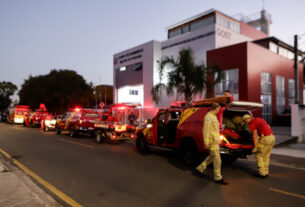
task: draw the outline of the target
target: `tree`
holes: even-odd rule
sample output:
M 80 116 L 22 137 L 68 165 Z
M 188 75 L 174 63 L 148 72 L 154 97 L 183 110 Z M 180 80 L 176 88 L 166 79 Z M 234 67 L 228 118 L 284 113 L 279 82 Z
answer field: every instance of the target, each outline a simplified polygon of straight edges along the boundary
M 206 90 L 206 98 L 212 98 L 214 95 L 214 88 L 217 83 L 221 82 L 224 76 L 224 74 L 220 67 L 216 66 L 218 65 L 212 65 L 214 66 L 209 66 L 205 68 L 203 80 Z
M 190 48 L 188 49 L 183 49 L 179 52 L 179 56 L 176 60 L 171 57 L 163 57 L 159 63 L 159 70 L 160 82 L 153 87 L 151 91 L 152 96 L 154 101 L 158 104 L 162 91 L 165 90 L 170 97 L 176 92 L 181 95 L 184 95 L 184 100 L 189 104 L 195 95 L 201 95 L 206 87 L 210 91 L 214 86 L 216 82 L 221 80 L 222 76 L 222 72 L 217 70 L 220 68 L 216 67 L 206 68 L 204 64 L 196 65 L 193 58 L 192 53 L 192 49 Z M 210 78 L 213 71 L 217 71 L 218 75 L 214 83 L 209 82 L 212 81 L 214 80 Z M 165 71 L 167 74 L 168 83 L 164 83 L 162 82 Z
M 10 105 L 12 101 L 10 98 L 10 96 L 12 96 L 17 89 L 17 86 L 10 82 L 8 82 L 2 81 L 4 82 L 0 82 L 0 112 L 4 112 Z
M 93 88 L 92 83 L 88 84 L 83 77 L 72 70 L 52 70 L 49 74 L 36 76 L 35 77 L 31 76 L 26 80 L 24 82 L 19 93 L 20 99 L 20 103 L 29 105 L 34 108 L 38 108 L 40 103 L 44 103 L 48 109 L 52 112 L 62 113 L 69 108 L 77 106 L 84 107 L 89 107 L 94 105 L 95 101 L 93 93 Z
M 108 105 L 113 104 L 113 86 L 107 85 L 99 85 L 95 87 L 95 97 L 98 105 L 101 102 L 103 102 Z

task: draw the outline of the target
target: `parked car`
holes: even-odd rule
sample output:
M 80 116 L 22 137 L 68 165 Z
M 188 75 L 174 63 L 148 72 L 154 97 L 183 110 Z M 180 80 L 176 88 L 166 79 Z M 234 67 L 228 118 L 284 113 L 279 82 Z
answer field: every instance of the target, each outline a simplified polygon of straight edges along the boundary
M 253 111 L 264 106 L 263 104 L 257 103 L 233 101 L 227 97 L 218 97 L 220 98 L 208 99 L 194 103 L 190 106 L 178 107 L 173 107 L 166 109 L 160 109 L 152 122 L 139 126 L 139 129 L 137 133 L 136 142 L 137 149 L 141 152 L 147 151 L 148 147 L 169 150 L 176 150 L 180 152 L 184 160 L 189 163 L 196 161 L 200 154 L 208 153 L 207 149 L 204 149 L 202 132 L 203 130 L 203 118 L 210 109 L 211 103 L 218 102 L 222 106 L 220 111 L 217 116 L 220 124 L 221 136 L 220 152 L 227 161 L 233 162 L 239 157 L 245 157 L 251 153 L 253 146 L 253 138 L 249 129 L 241 123 L 242 117 L 245 114 L 252 114 Z M 233 127 L 232 123 L 238 120 L 240 123 Z
M 93 137 L 95 136 L 94 123 L 100 120 L 101 118 L 101 110 L 99 109 L 94 109 L 76 108 L 76 109 L 69 111 L 64 114 L 63 114 L 62 118 L 58 119 L 56 123 L 56 130 L 57 134 L 59 134 L 64 131 L 69 132 L 70 136 L 73 137 L 77 136 L 79 134 L 88 134 L 92 136 Z

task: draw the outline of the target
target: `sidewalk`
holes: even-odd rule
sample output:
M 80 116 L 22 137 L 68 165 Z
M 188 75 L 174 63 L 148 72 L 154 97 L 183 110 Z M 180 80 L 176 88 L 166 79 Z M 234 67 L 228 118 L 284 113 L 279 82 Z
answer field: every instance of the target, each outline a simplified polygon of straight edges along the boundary
M 296 143 L 297 139 L 298 138 L 290 136 L 291 132 L 291 128 L 289 127 L 272 127 L 272 129 L 275 135 L 276 139 L 275 147 L 273 148 L 272 153 L 272 154 L 279 155 L 288 156 L 298 158 L 305 158 L 305 142 L 301 143 Z
M 293 144 L 288 144 L 284 146 L 275 146 L 272 151 L 272 154 L 281 155 L 289 156 L 292 157 L 301 158 L 305 158 L 305 142 L 301 143 Z
M 41 207 L 39 206 L 48 207 L 57 207 L 62 206 L 33 182 L 28 176 L 16 167 L 10 164 L 8 160 L 4 158 L 2 154 L 0 154 L 0 206 L 11 207 L 18 207 L 16 206 L 25 207 Z

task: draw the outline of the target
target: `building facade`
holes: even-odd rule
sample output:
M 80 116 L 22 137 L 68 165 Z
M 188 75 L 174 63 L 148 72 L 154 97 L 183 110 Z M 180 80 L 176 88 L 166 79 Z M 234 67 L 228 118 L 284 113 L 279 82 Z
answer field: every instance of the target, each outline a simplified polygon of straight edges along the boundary
M 123 51 L 115 54 L 113 58 L 114 90 L 114 99 L 116 103 L 140 103 L 144 108 L 153 107 L 167 107 L 174 101 L 182 100 L 180 96 L 175 95 L 169 98 L 165 92 L 161 96 L 158 106 L 153 102 L 151 92 L 152 86 L 160 82 L 158 70 L 158 60 L 165 56 L 177 58 L 180 50 L 190 48 L 192 49 L 196 64 L 207 64 L 207 51 L 242 42 L 256 40 L 268 37 L 267 34 L 241 21 L 235 19 L 216 10 L 209 10 L 207 11 L 168 27 L 167 30 L 168 39 L 164 41 L 151 41 Z
M 229 46 L 208 51 L 207 54 L 207 60 L 208 64 L 217 65 L 221 67 L 224 72 L 225 76 L 224 80 L 215 87 L 215 96 L 223 95 L 224 90 L 230 89 L 236 98 L 242 101 L 251 101 L 264 103 L 264 107 L 262 110 L 262 116 L 270 123 L 274 122 L 277 118 L 285 112 L 289 113 L 290 105 L 295 102 L 294 73 L 294 65 L 293 54 L 291 57 L 292 47 L 273 37 L 253 42 L 245 42 Z M 299 73 L 299 103 L 303 104 L 303 96 L 304 86 L 303 73 L 304 64 L 298 63 Z M 299 60 L 302 60 L 300 55 Z

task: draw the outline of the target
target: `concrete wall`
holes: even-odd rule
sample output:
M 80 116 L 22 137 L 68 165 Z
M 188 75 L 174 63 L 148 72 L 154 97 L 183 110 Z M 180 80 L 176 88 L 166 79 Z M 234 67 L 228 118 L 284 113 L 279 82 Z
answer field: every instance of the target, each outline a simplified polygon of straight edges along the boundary
M 292 104 L 291 107 L 291 136 L 295 136 L 298 137 L 298 142 L 300 143 L 304 141 L 305 139 L 305 106 L 300 106 L 296 104 Z
M 215 35 L 216 45 L 215 43 L 216 48 L 218 48 L 243 42 L 247 41 L 252 40 L 251 38 L 233 31 L 224 27 L 220 26 L 216 24 L 215 27 Z

